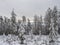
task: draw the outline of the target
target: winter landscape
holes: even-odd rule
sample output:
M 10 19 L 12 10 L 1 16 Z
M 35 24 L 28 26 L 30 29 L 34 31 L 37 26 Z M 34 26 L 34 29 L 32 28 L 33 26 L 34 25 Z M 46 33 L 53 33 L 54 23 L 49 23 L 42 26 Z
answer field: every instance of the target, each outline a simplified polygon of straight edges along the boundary
M 33 1 L 31 0 L 32 1 L 25 0 L 27 1 L 22 0 L 24 1 L 20 0 L 21 1 L 17 0 L 10 0 L 12 1 L 8 0 L 10 1 L 6 0 L 7 1 L 3 0 L 4 1 L 0 0 L 1 1 L 0 4 L 0 45 L 60 45 L 60 12 L 59 7 L 60 9 L 59 3 L 60 1 L 58 0 L 56 3 L 56 0 L 52 1 L 53 0 L 46 0 L 48 1 L 41 0 L 43 1 L 39 0 L 37 1 L 35 0 L 35 3 L 34 0 Z M 10 13 L 10 16 L 7 12 L 6 14 L 7 10 L 10 11 L 8 10 L 12 11 Z M 45 13 L 45 14 L 42 12 L 38 13 L 38 10 L 44 11 Z M 46 6 L 41 6 L 41 4 L 44 5 L 44 4 L 48 6 L 44 7 Z M 47 8 L 45 7 L 49 7 L 46 9 L 46 11 L 42 9 Z M 38 6 L 39 4 L 41 7 L 41 8 Z M 21 10 L 25 10 L 21 12 L 20 13 Z M 20 5 L 20 6 L 18 5 L 19 3 Z M 42 15 L 39 14 L 42 13 Z M 11 10 L 9 9 L 12 8 Z M 19 7 L 21 6 L 21 8 Z M 18 10 L 20 11 L 17 11 Z

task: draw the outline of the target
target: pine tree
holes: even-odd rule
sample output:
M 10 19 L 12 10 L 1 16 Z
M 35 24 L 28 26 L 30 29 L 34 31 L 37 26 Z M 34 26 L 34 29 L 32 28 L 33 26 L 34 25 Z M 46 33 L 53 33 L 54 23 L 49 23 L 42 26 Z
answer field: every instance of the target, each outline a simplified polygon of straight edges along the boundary
M 35 15 L 34 18 L 34 22 L 33 33 L 34 34 L 36 35 L 39 34 L 39 23 L 38 25 L 39 21 L 39 16 Z
M 56 40 L 58 35 L 57 31 L 58 33 L 57 29 L 58 31 L 57 19 L 57 8 L 55 6 L 52 12 L 51 19 L 50 33 L 49 35 L 51 40 L 50 39 L 50 43 L 52 42 L 56 42 L 54 41 Z
M 41 15 L 39 21 L 38 25 L 40 33 L 41 35 L 43 31 L 42 28 L 42 22 L 43 24 L 42 20 L 42 16 Z
M 49 34 L 49 30 L 51 22 L 51 21 L 52 9 L 48 8 L 48 10 L 47 11 L 44 19 L 45 25 L 46 34 Z
M 31 30 L 31 24 L 30 19 L 28 19 L 27 26 L 26 34 L 27 33 L 28 35 Z
M 22 16 L 22 25 L 25 30 L 26 31 L 27 30 L 26 21 L 26 17 L 24 16 Z M 26 33 L 25 31 L 25 35 Z
M 54 21 L 54 25 L 55 31 L 59 30 L 55 27 L 57 27 L 57 11 L 58 13 L 56 5 L 53 10 L 52 15 Z
M 11 19 L 13 25 L 14 24 L 16 23 L 16 15 L 14 11 L 14 10 L 13 8 L 11 15 L 12 15 Z
M 16 19 L 16 15 L 14 11 L 14 10 L 13 8 L 11 15 L 12 15 L 11 18 L 11 27 L 13 31 L 12 33 L 15 33 L 17 30 Z

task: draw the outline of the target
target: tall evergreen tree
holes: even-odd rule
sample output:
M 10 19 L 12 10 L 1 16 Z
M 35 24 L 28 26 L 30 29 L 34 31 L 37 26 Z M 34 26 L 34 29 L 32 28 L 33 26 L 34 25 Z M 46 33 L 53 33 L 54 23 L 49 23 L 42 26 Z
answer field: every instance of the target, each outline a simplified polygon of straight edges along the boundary
M 11 19 L 12 23 L 16 23 L 16 15 L 14 11 L 14 10 L 13 8 L 11 15 L 12 15 Z
M 57 13 L 58 11 L 56 6 L 54 6 L 53 10 L 52 15 L 54 26 L 55 35 L 57 35 L 58 29 L 57 17 L 58 16 Z
M 26 31 L 28 32 L 26 32 L 28 35 L 31 30 L 31 24 L 30 19 L 28 19 L 27 26 L 27 30 Z
M 34 18 L 34 22 L 33 33 L 34 34 L 36 35 L 39 34 L 39 26 L 38 28 L 39 24 L 38 25 L 39 21 L 39 16 L 35 15 Z
M 58 30 L 57 19 L 57 7 L 55 6 L 52 12 L 51 19 L 51 23 L 50 30 L 50 34 L 49 35 L 51 40 L 50 43 L 53 42 L 55 42 L 56 38 L 57 40 L 58 34 Z
M 53 10 L 52 15 L 54 22 L 54 26 L 55 30 L 57 30 L 56 25 L 57 27 L 57 11 L 58 13 L 56 5 Z
M 42 16 L 41 15 L 39 21 L 38 25 L 40 33 L 41 35 L 43 31 L 42 28 L 42 24 L 43 24 L 42 20 Z
M 52 9 L 48 8 L 48 10 L 47 11 L 44 19 L 45 25 L 46 34 L 50 33 L 49 32 L 49 28 L 50 28 L 51 21 Z
M 11 18 L 11 27 L 13 31 L 14 34 L 17 30 L 16 19 L 16 15 L 14 11 L 14 10 L 13 8 L 11 15 L 12 15 Z

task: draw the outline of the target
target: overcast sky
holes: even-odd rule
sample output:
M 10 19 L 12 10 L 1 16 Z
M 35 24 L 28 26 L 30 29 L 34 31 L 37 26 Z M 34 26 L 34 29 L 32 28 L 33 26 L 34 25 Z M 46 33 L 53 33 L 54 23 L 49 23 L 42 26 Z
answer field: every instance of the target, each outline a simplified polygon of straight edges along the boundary
M 54 6 L 54 5 L 58 7 L 59 9 L 60 7 L 60 0 L 0 0 L 0 15 L 10 17 L 11 16 L 11 12 L 13 8 L 15 9 L 15 13 L 16 13 L 18 18 L 24 15 L 27 17 L 31 17 L 30 18 L 34 16 L 35 14 L 44 16 L 46 11 L 48 8 L 49 7 L 53 8 Z

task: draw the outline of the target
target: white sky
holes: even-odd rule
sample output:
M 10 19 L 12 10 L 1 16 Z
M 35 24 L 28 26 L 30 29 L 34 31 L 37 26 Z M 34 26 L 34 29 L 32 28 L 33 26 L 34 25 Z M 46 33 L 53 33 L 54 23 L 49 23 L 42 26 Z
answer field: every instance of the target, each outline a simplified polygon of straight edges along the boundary
M 16 13 L 18 18 L 22 17 L 24 15 L 27 17 L 32 18 L 35 14 L 44 16 L 46 11 L 48 8 L 49 7 L 53 8 L 55 4 L 59 9 L 60 7 L 60 0 L 0 0 L 0 15 L 10 17 L 11 16 L 11 12 L 13 8 L 15 9 L 15 13 Z

